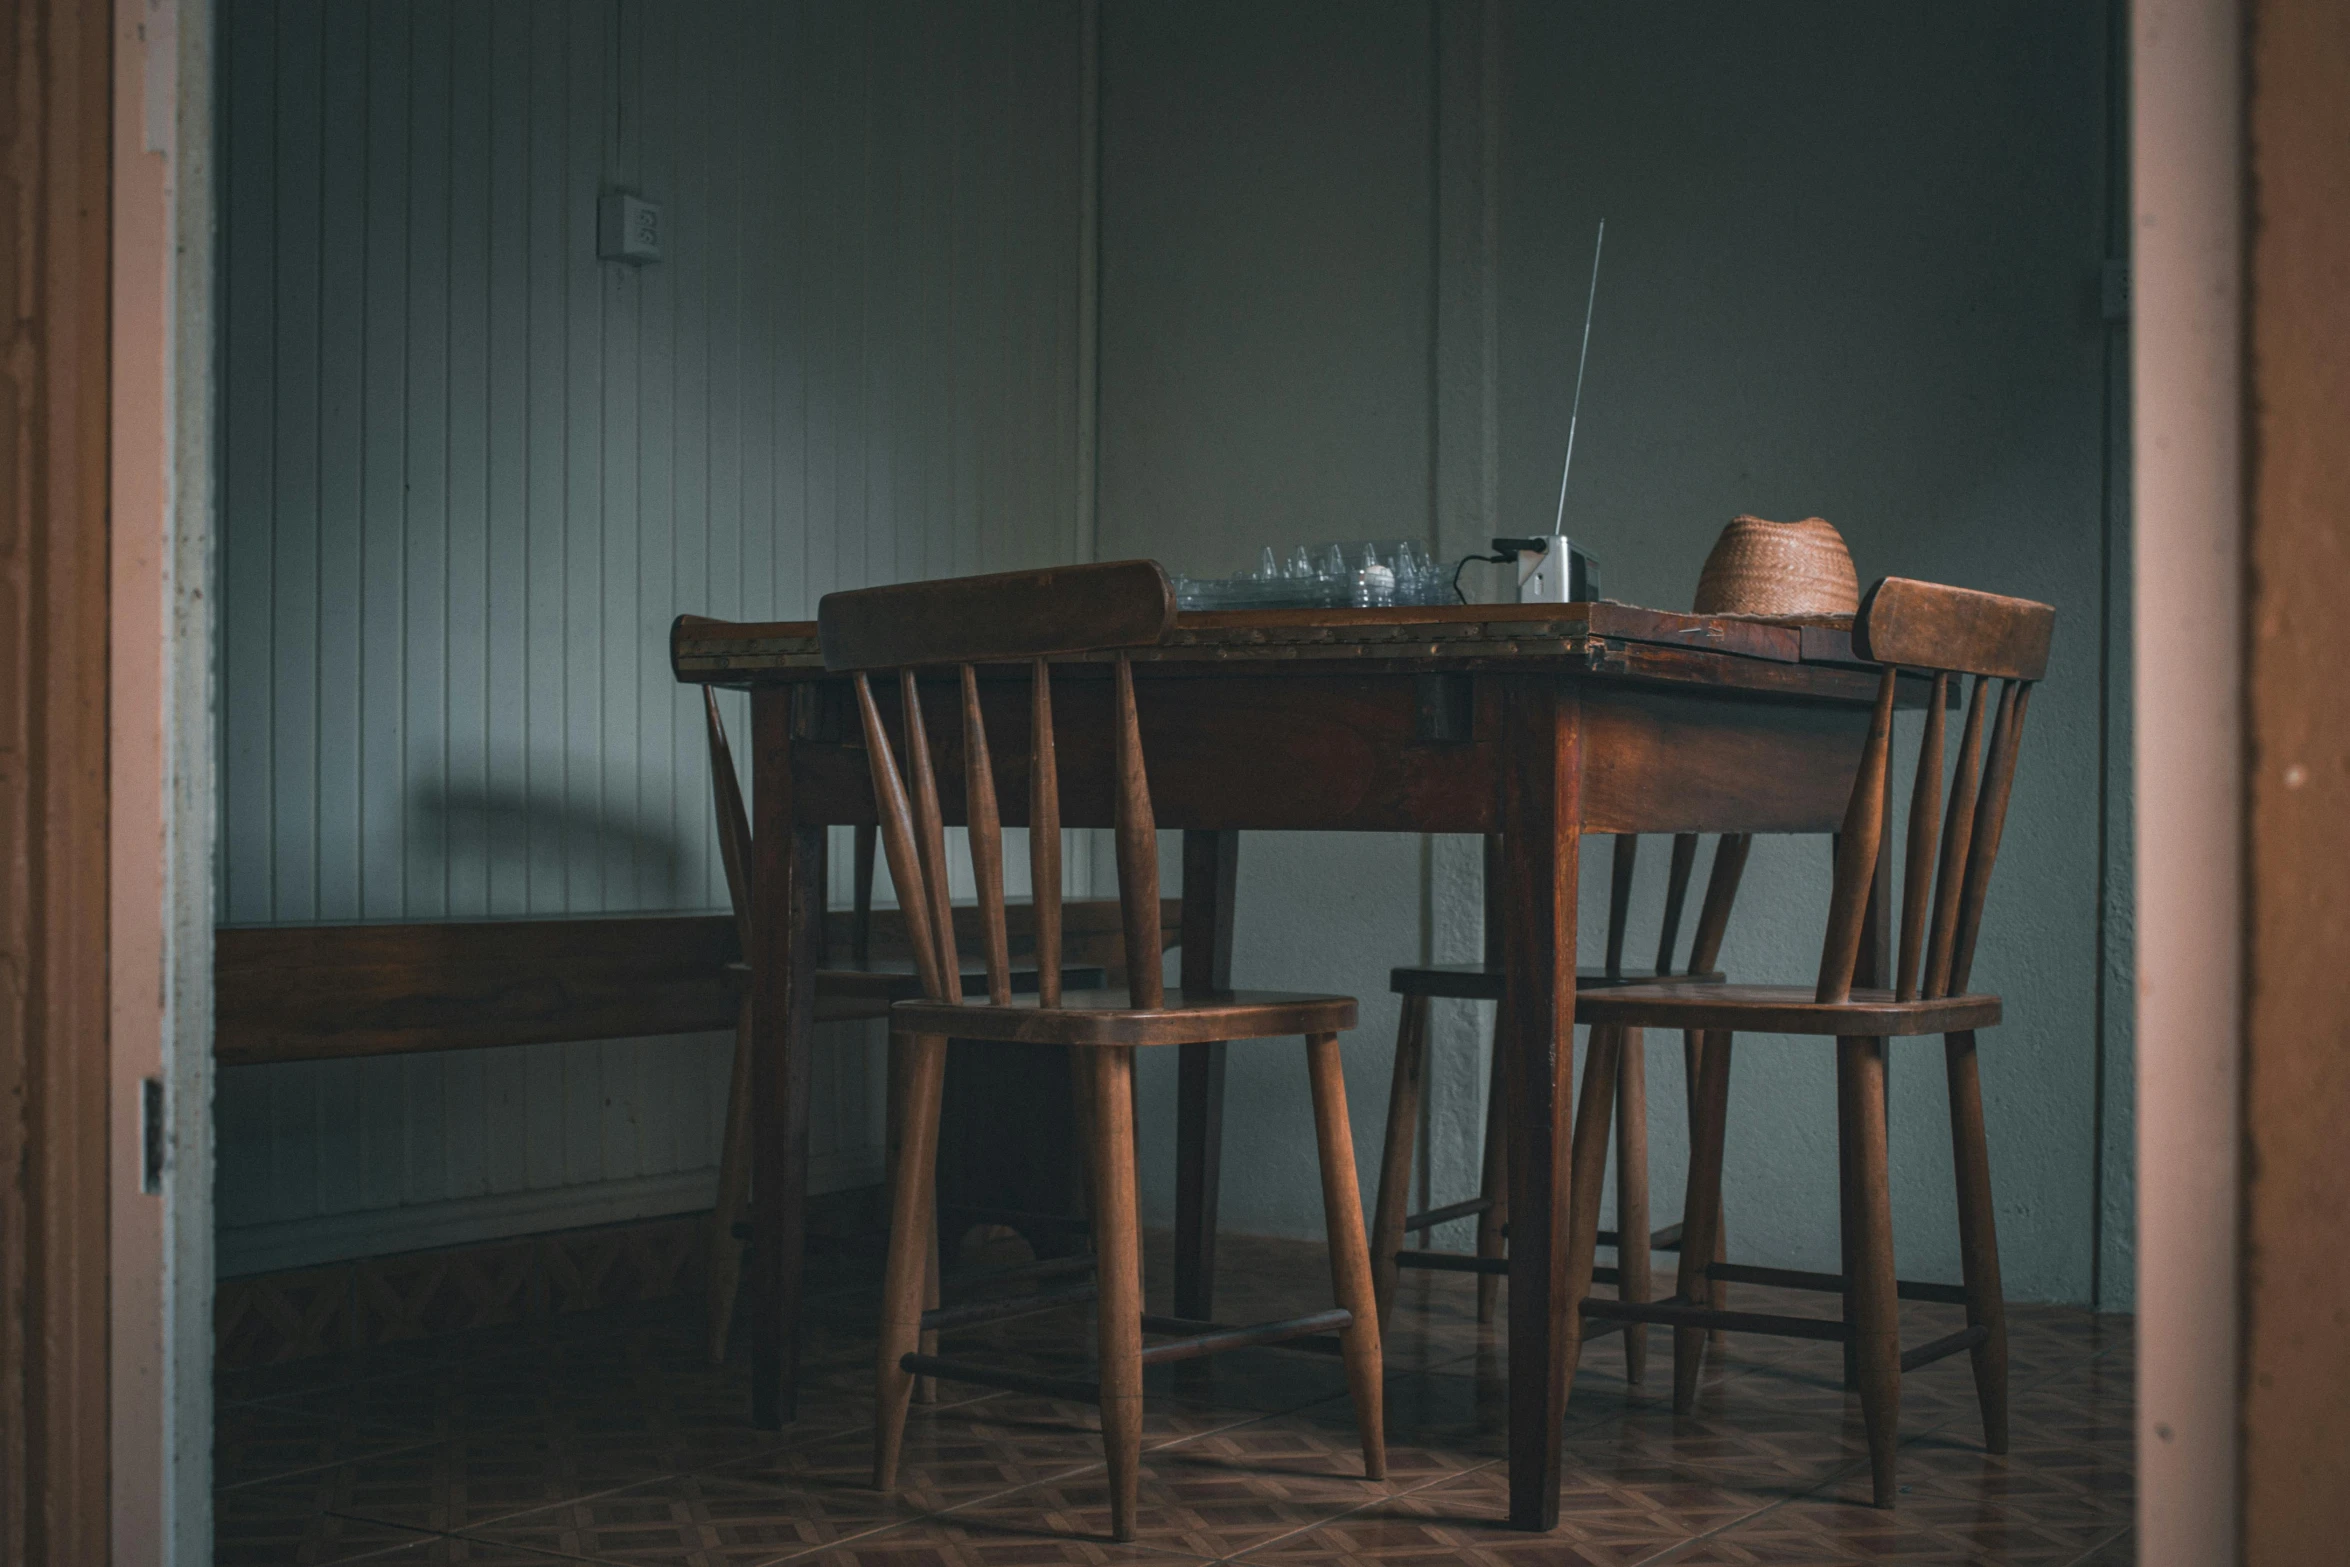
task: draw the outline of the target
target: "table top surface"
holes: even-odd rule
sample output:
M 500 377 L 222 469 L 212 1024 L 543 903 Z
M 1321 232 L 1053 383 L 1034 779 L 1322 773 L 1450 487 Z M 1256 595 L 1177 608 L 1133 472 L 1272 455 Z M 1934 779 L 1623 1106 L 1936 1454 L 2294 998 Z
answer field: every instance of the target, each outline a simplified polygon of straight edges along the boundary
M 1374 609 L 1276 609 L 1182 612 L 1162 644 L 1126 650 L 1141 664 L 1240 665 L 1307 662 L 1365 668 L 1506 668 L 1560 663 L 1593 671 L 1664 675 L 1693 652 L 1745 668 L 1730 683 L 1781 684 L 1764 673 L 1766 666 L 1860 666 L 1851 646 L 1850 617 L 1770 618 L 1689 614 L 1603 601 L 1567 604 L 1492 604 Z M 815 621 L 739 623 L 686 615 L 675 621 L 671 641 L 672 667 L 681 682 L 740 685 L 806 680 L 825 674 Z M 1111 656 L 1103 653 L 1055 662 L 1098 662 Z

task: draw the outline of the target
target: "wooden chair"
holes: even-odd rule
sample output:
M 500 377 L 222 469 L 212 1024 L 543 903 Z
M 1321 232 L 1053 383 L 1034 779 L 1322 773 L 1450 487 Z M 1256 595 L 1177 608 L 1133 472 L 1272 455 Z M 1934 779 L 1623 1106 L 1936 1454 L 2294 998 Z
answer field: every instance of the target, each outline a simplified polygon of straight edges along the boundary
M 1147 560 L 836 593 L 823 599 L 818 616 L 827 667 L 852 672 L 887 860 L 898 887 L 923 889 L 906 902 L 927 998 L 893 1005 L 889 1026 L 906 1059 L 877 1375 L 876 1486 L 893 1487 L 912 1384 L 918 1374 L 1089 1401 L 1100 1405 L 1116 1539 L 1131 1540 L 1136 1522 L 1144 1366 L 1337 1331 L 1369 1477 L 1383 1477 L 1381 1354 L 1336 1034 L 1356 1022 L 1353 997 L 1240 992 L 1167 993 L 1158 949 L 1158 853 L 1127 649 L 1159 642 L 1173 622 L 1173 593 L 1162 569 Z M 1132 1090 L 1135 1048 L 1304 1034 L 1337 1309 L 1243 1328 L 1145 1315 L 1141 1286 Z M 940 1358 L 919 1347 L 924 1332 L 1032 1310 L 1038 1296 L 925 1312 L 922 1297 L 942 1078 L 948 1037 L 972 1047 L 1012 1041 L 1070 1046 L 1077 1080 L 1094 1224 L 1099 1383 Z M 1061 759 L 1055 743 L 1055 682 L 1048 656 L 1106 655 L 1115 842 L 1129 966 L 1126 993 L 1066 991 L 1055 981 L 1030 999 L 1012 994 L 1004 951 L 1000 816 L 977 665 L 1027 665 L 1027 799 L 1041 973 L 1058 981 Z M 941 804 L 917 667 L 952 666 L 959 681 L 963 783 L 985 958 L 985 993 L 965 997 L 948 910 Z M 901 717 L 894 742 L 876 702 L 870 675 L 895 670 Z M 1145 1347 L 1145 1333 L 1177 1336 Z
M 1506 1259 L 1508 1126 L 1499 1053 L 1493 1055 L 1478 1195 L 1407 1217 L 1426 1064 L 1430 1002 L 1435 998 L 1501 1001 L 1506 985 L 1498 898 L 1503 840 L 1490 834 L 1485 841 L 1486 957 L 1482 963 L 1400 966 L 1391 971 L 1391 990 L 1403 997 L 1372 1235 L 1374 1278 L 1385 1326 L 1401 1268 L 1477 1272 L 1479 1321 L 1490 1321 Z M 1674 1251 L 1682 1242 L 1681 1224 L 1649 1232 L 1644 1051 L 1636 1029 L 1622 1041 L 1616 1087 L 1618 1227 L 1598 1232 L 1598 1244 L 1617 1247 L 1618 1267 L 1598 1270 L 1600 1282 L 1617 1282 L 1622 1298 L 1647 1300 L 1651 1289 L 1652 1250 Z M 1610 904 L 1604 967 L 1578 969 L 1577 992 L 1670 976 L 1701 835 L 1690 833 L 1674 837 L 1656 958 L 1651 970 L 1626 970 L 1625 955 L 1639 835 L 1613 836 Z M 1746 835 L 1724 835 L 1717 847 L 1683 979 L 1719 983 L 1715 966 L 1751 841 Z M 1475 1255 L 1403 1249 L 1403 1236 L 1474 1215 L 1479 1220 Z M 1646 1370 L 1646 1332 L 1636 1324 L 1625 1326 L 1627 1379 L 1639 1383 Z M 1683 1043 L 1693 1122 L 1699 1036 L 1690 1033 Z M 1623 1245 L 1622 1236 L 1649 1234 L 1649 1246 Z M 1592 1152 L 1594 1169 L 1605 1145 Z
M 1577 1020 L 1594 1025 L 1584 1094 L 1611 1092 L 1620 1030 L 1667 1026 L 1706 1033 L 1676 1294 L 1663 1302 L 1584 1300 L 1584 1316 L 1674 1327 L 1676 1409 L 1691 1409 L 1707 1328 L 1836 1339 L 1849 1344 L 1866 1424 L 1877 1506 L 1892 1506 L 1901 1373 L 1965 1349 L 1970 1353 L 1988 1450 L 2007 1450 L 2006 1344 L 1976 1051 L 1976 1031 L 2001 1021 L 2001 998 L 1966 990 L 2032 688 L 2045 670 L 2054 612 L 2044 604 L 1891 577 L 1872 587 L 1855 620 L 1854 644 L 1861 657 L 1885 666 L 1837 847 L 1826 939 L 1814 986 L 1703 985 L 1677 981 L 1627 985 L 1578 997 Z M 1733 1037 L 1743 1031 L 1836 1040 L 1844 1271 L 1835 1275 L 1714 1262 Z M 1895 1279 L 1887 1173 L 1885 1086 L 1889 1038 L 1944 1035 L 1964 1283 L 1960 1287 Z M 1898 676 L 1905 670 L 1931 676 L 1905 851 L 1893 987 L 1855 989 L 1854 973 L 1875 908 L 1894 894 L 1877 869 L 1891 811 L 1890 739 Z M 1845 1297 L 1842 1321 L 1722 1311 L 1712 1292 L 1725 1279 L 1836 1292 Z M 1903 1298 L 1964 1305 L 1965 1328 L 1904 1352 L 1898 1341 L 1897 1302 Z M 1943 750 L 1953 678 L 1975 676 L 1946 809 Z M 1567 1255 L 1588 1256 L 1596 1234 L 1597 1190 L 1577 1187 Z
M 709 1223 L 705 1277 L 710 1361 L 724 1361 L 748 1236 L 751 1155 L 751 983 L 748 963 L 737 959 L 726 967 L 737 993 L 736 1036 L 725 1119 L 717 1199 Z M 892 1002 L 922 995 L 920 972 L 912 960 L 874 959 L 871 945 L 876 828 L 856 827 L 851 950 L 845 963 L 821 953 L 815 991 L 817 1019 L 825 1022 L 886 1018 Z M 749 885 L 751 829 L 714 688 L 704 687 L 706 726 L 720 852 L 741 952 L 754 953 Z M 1099 965 L 1063 965 L 1062 984 L 1072 987 L 1097 986 L 1105 979 Z M 1039 970 L 1030 963 L 1011 967 L 1010 979 L 1015 992 L 1035 992 Z M 965 977 L 980 978 L 985 971 L 972 968 Z

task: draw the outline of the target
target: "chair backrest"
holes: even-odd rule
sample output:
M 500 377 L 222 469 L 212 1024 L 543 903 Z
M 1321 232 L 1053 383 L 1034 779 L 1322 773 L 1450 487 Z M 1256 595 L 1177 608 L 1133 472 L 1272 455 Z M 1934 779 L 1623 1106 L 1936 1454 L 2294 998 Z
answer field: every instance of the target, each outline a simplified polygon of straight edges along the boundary
M 1751 834 L 1723 834 L 1718 841 L 1685 973 L 1696 974 L 1713 971 L 1751 843 Z M 1701 835 L 1694 833 L 1674 834 L 1654 970 L 1659 977 L 1674 973 L 1674 953 Z M 1629 908 L 1639 840 L 1636 834 L 1615 834 L 1611 854 L 1611 889 L 1604 971 L 1609 979 L 1621 979 L 1629 926 Z
M 959 678 L 968 829 L 990 1003 L 1011 1002 L 999 807 L 977 676 L 980 664 L 1026 664 L 1030 673 L 1029 820 L 1040 1007 L 1061 1004 L 1062 909 L 1059 786 L 1050 657 L 1113 654 L 1114 825 L 1131 1006 L 1163 1006 L 1156 830 L 1143 762 L 1130 661 L 1123 650 L 1162 642 L 1176 612 L 1172 585 L 1155 561 L 1128 561 L 884 587 L 826 595 L 818 609 L 826 667 L 851 673 L 873 783 L 882 845 L 898 893 L 926 995 L 935 1000 L 962 1000 L 938 786 L 917 684 L 917 668 L 952 667 Z M 905 760 L 903 773 L 872 688 L 873 674 L 896 672 Z
M 749 883 L 751 829 L 714 687 L 704 686 L 705 708 L 711 779 L 721 858 L 741 950 L 747 961 L 755 951 Z
M 1750 834 L 1724 834 L 1719 838 L 1684 974 L 1710 973 L 1716 964 L 1751 843 Z M 1630 909 L 1640 834 L 1616 834 L 1611 837 L 1611 880 L 1603 973 L 1611 980 L 1623 980 L 1625 956 L 1630 937 Z M 1674 834 L 1653 972 L 1660 977 L 1675 973 L 1674 959 L 1701 837 L 1698 833 Z M 1485 964 L 1495 970 L 1503 964 L 1504 917 L 1501 905 L 1504 841 L 1498 833 L 1485 838 Z
M 1902 863 L 1901 907 L 1894 989 L 1898 1000 L 1931 999 L 1963 992 L 1969 979 L 1989 879 L 1999 846 L 2031 687 L 2045 672 L 2055 611 L 2045 604 L 1901 578 L 1884 578 L 1868 591 L 1854 622 L 1854 647 L 1862 658 L 1884 665 L 1863 753 L 1837 843 L 1832 901 L 1817 982 L 1817 1001 L 1832 1004 L 1850 999 L 1891 805 L 1890 741 L 1898 676 L 1905 670 L 1931 675 L 1931 683 Z M 1975 676 L 1948 799 L 1942 798 L 1947 713 L 1953 680 Z M 1987 744 L 1983 732 L 1993 680 L 2001 684 Z

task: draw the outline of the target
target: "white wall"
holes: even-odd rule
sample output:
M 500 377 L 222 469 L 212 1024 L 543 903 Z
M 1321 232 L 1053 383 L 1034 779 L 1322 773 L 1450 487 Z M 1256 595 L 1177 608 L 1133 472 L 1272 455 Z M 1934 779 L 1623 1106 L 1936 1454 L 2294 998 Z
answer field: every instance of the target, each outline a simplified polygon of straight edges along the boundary
M 1897 571 L 2047 599 L 2060 611 L 2055 667 L 2037 700 L 1977 977 L 2010 1003 L 1984 1054 L 2007 1285 L 2018 1297 L 2087 1300 L 2102 1230 L 2127 1226 L 2126 1191 L 2095 1203 L 2117 1129 L 2100 1124 L 2098 1053 L 2113 1041 L 2099 978 L 2125 932 L 2100 925 L 2127 870 L 2107 863 L 2105 738 L 2126 711 L 2126 665 L 2106 626 L 2108 353 L 2097 293 L 2110 209 L 2106 15 L 2017 5 L 1944 12 L 1396 5 L 1111 7 L 1103 20 L 1102 548 L 1212 573 L 1248 565 L 1264 541 L 1419 535 L 1459 552 L 1488 531 L 1542 532 L 1552 518 L 1595 224 L 1609 228 L 1567 526 L 1598 548 L 1613 597 L 1685 606 L 1706 548 L 1731 514 L 1826 515 L 1846 532 L 1864 579 Z M 1348 1055 L 1360 1147 L 1368 1158 L 1383 1103 L 1394 1015 L 1384 968 L 1427 951 L 1473 952 L 1477 923 L 1458 844 L 1254 835 L 1244 845 L 1235 981 L 1354 989 L 1369 1003 Z M 1756 1040 L 1742 1053 L 1732 1120 L 1732 1245 L 1745 1258 L 1834 1266 L 1832 1068 L 1821 1046 Z M 1234 1063 L 1225 1214 L 1235 1227 L 1312 1234 L 1320 1221 L 1293 1136 L 1302 1107 L 1286 1051 L 1249 1046 Z M 1938 1050 L 1928 1042 L 1895 1051 L 1896 1220 L 1906 1270 L 1955 1277 L 1956 1241 Z M 1809 979 L 1826 902 L 1824 844 L 1770 839 L 1758 846 L 1725 961 L 1741 977 Z M 1454 1016 L 1431 1128 L 1443 1167 L 1461 1181 L 1479 1077 Z M 1658 1047 L 1650 1071 L 1659 1212 L 1676 1211 L 1682 1150 L 1678 1051 Z M 1586 961 L 1604 915 L 1605 849 L 1586 852 Z M 1665 855 L 1652 844 L 1634 919 L 1652 932 Z M 1470 476 L 1481 441 L 1499 451 L 1496 500 Z
M 2035 713 L 1979 974 L 2011 999 L 1985 1063 L 2011 1292 L 2085 1300 L 2098 1245 L 2127 1230 L 2126 1098 L 2099 1098 L 2098 1051 L 2127 1048 L 2099 993 L 2127 934 L 2111 820 L 2127 673 L 2109 635 L 2108 330 L 2095 309 L 2110 203 L 2105 17 L 2014 5 L 1936 15 L 1713 6 L 1661 15 L 1490 3 L 1106 5 L 1100 18 L 1099 453 L 1088 442 L 1084 14 L 1077 6 L 353 8 L 230 8 L 227 908 L 234 920 L 449 915 L 716 903 L 693 721 L 660 660 L 670 613 L 805 614 L 827 587 L 1100 553 L 1224 572 L 1270 541 L 1419 535 L 1448 552 L 1549 519 L 1593 223 L 1611 222 L 1569 524 L 1599 547 L 1614 596 L 1678 606 L 1728 515 L 1824 513 L 1846 530 L 1865 576 L 1900 570 L 2052 599 L 2058 659 Z M 222 1089 L 224 1254 L 258 1260 L 365 1250 L 436 1225 L 536 1229 L 585 1211 L 692 1206 L 707 1189 L 717 1047 L 630 1044 L 228 1074 Z M 1348 1069 L 1361 1151 L 1376 1147 L 1392 1040 L 1391 963 L 1478 948 L 1474 844 L 1254 834 L 1244 845 L 1235 978 L 1361 994 Z M 1816 1264 L 1834 1255 L 1825 1053 L 1759 1041 L 1743 1053 L 1733 1136 L 1733 1244 L 1753 1259 Z M 1225 1219 L 1237 1231 L 1318 1230 L 1295 1049 L 1240 1046 L 1232 1070 Z M 1903 1266 L 1921 1274 L 1956 1266 L 1938 1072 L 1930 1047 L 1903 1047 L 1894 1072 Z M 1753 977 L 1807 976 L 1825 897 L 1818 844 L 1761 845 L 1727 959 Z M 1473 1177 L 1483 1020 L 1446 1008 L 1429 1117 L 1439 1191 Z M 676 256 L 640 274 L 591 260 L 587 218 L 600 183 L 634 183 L 668 204 Z M 1650 1073 L 1660 1212 L 1678 1205 L 1679 1052 L 1657 1049 Z M 1168 1212 L 1170 1081 L 1146 1077 L 1146 1201 Z M 832 1088 L 841 1180 L 869 1145 L 853 1082 Z M 1650 852 L 1639 917 L 1652 921 L 1662 852 Z
M 1082 548 L 1077 456 L 1081 17 L 1077 5 L 655 3 L 235 4 L 223 14 L 225 353 L 222 918 L 234 922 L 452 918 L 721 905 L 699 711 L 666 668 L 666 627 L 678 611 L 747 618 L 804 616 L 833 587 L 1067 559 Z M 727 1044 L 699 1037 L 228 1070 L 219 1081 L 221 1266 L 228 1272 L 707 1205 Z M 821 1189 L 878 1175 L 864 1036 L 850 1029 L 820 1064 L 814 1173 Z M 664 204 L 669 255 L 642 271 L 595 259 L 595 196 L 617 186 Z
M 1253 565 L 1264 543 L 1423 536 L 1428 532 L 1432 252 L 1430 10 L 1425 4 L 1109 6 L 1102 20 L 1101 558 L 1155 555 L 1174 568 L 1212 575 Z M 1348 1076 L 1359 1151 L 1376 1157 L 1396 1015 L 1386 970 L 1423 953 L 1423 842 L 1389 835 L 1249 834 L 1242 843 L 1233 982 L 1354 993 L 1364 1001 L 1361 1028 L 1348 1038 Z M 1236 1046 L 1230 1051 L 1222 1222 L 1239 1232 L 1319 1234 L 1321 1222 L 1301 1046 L 1289 1041 Z M 1172 1220 L 1174 1063 L 1153 1052 L 1142 1063 L 1146 1113 L 1141 1142 L 1147 1218 Z
M 2006 1286 L 2017 1297 L 2088 1300 L 2098 1242 L 2100 982 L 2102 727 L 2127 702 L 2126 645 L 2105 628 L 2107 327 L 2098 296 L 2110 214 L 2107 27 L 2103 9 L 2004 4 L 1957 9 L 1705 8 L 1697 15 L 1521 6 L 1507 12 L 1502 505 L 1510 517 L 1550 516 L 1594 225 L 1608 218 L 1608 243 L 1567 523 L 1608 561 L 1608 590 L 1633 602 L 1684 605 L 1705 552 L 1730 513 L 1829 517 L 1850 541 L 1862 580 L 1901 573 L 2038 598 L 2058 609 L 2055 658 L 2035 702 L 1974 982 L 2007 996 L 2008 1021 L 1984 1040 L 1983 1066 Z M 1751 1257 L 1834 1268 L 1832 1070 L 1823 1050 L 1757 1041 L 1741 1061 L 1731 1125 L 1732 1240 Z M 1927 1278 L 1957 1276 L 1941 1052 L 1924 1041 L 1894 1047 L 1892 1124 L 1896 1229 L 1904 1266 Z M 1819 846 L 1767 841 L 1759 849 L 1723 959 L 1732 974 L 1809 977 L 1825 908 L 1825 855 Z M 1665 1212 L 1678 1208 L 1678 1117 L 1659 1125 Z

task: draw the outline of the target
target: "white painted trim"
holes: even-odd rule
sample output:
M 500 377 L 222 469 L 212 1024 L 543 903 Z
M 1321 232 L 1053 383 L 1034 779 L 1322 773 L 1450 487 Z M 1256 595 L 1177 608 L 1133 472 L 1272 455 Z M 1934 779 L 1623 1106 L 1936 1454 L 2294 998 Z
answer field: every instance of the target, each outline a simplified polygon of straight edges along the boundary
M 1435 271 L 1431 400 L 1435 421 L 1429 541 L 1445 562 L 1484 547 L 1499 525 L 1498 373 L 1501 24 L 1499 0 L 1439 8 L 1435 16 L 1432 241 Z M 1433 1008 L 1415 1206 L 1437 1206 L 1474 1193 L 1481 1171 L 1492 1008 L 1484 1003 L 1439 1002 Z M 1467 835 L 1435 835 L 1422 840 L 1423 958 L 1438 962 L 1476 962 L 1483 954 L 1483 853 L 1481 840 Z M 1432 1245 L 1468 1247 L 1474 1226 L 1463 1220 L 1430 1236 Z
M 1076 391 L 1076 529 L 1073 560 L 1083 564 L 1098 557 L 1098 524 L 1101 232 L 1100 222 L 1101 100 L 1100 0 L 1082 0 L 1080 34 L 1080 75 Z
M 110 1559 L 120 1567 L 210 1560 L 211 1210 L 210 1169 L 212 843 L 214 826 L 209 567 L 212 525 L 212 345 L 211 12 L 209 0 L 115 0 L 114 33 L 110 390 L 109 829 L 109 1111 Z M 167 1143 L 160 1192 L 145 1191 L 141 1084 L 152 1077 L 165 1084 Z
M 2136 974 L 2139 1560 L 2148 1567 L 2225 1567 L 2238 1559 L 2238 1128 L 2241 1033 L 2242 613 L 2242 21 L 2236 0 L 2138 0 L 2132 16 L 2134 631 Z

